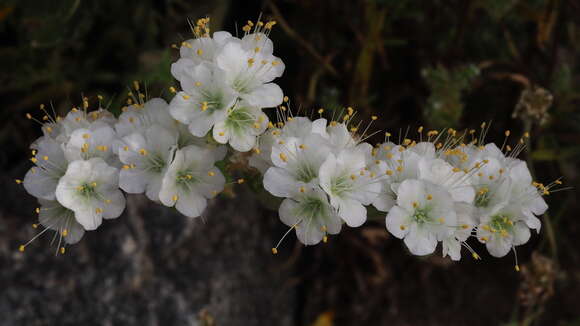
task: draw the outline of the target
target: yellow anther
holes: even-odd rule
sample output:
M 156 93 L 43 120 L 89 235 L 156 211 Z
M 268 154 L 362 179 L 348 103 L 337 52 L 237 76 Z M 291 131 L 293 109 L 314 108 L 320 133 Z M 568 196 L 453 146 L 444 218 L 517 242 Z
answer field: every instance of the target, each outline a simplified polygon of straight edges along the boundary
M 359 129 L 355 127 L 351 127 L 350 130 L 352 132 L 357 132 L 358 130 Z
M 173 195 L 172 197 L 172 201 L 174 201 L 174 202 L 178 200 L 179 198 L 179 196 L 177 195 Z
M 91 185 L 91 187 L 97 187 L 97 182 L 92 182 Z
M 199 82 L 195 82 L 194 84 L 196 87 L 200 87 L 202 84 L 202 83 L 198 81 Z
M 480 260 L 481 258 L 477 253 L 473 252 L 472 255 L 472 257 L 476 260 Z
M 113 201 L 109 199 L 105 199 L 104 202 L 107 204 L 109 204 Z
M 287 157 L 284 153 L 280 153 L 279 156 L 279 157 L 283 162 L 287 162 Z
M 323 243 L 327 243 L 328 241 L 328 236 L 324 235 L 323 238 Z
M 459 172 L 461 172 L 461 169 L 457 168 L 453 168 L 452 171 L 456 173 Z
M 418 203 L 417 202 L 413 202 L 412 205 L 413 208 L 417 208 L 418 207 Z
M 481 237 L 481 239 L 483 242 L 487 242 L 488 240 L 488 238 L 486 237 Z
M 520 268 L 518 264 L 517 263 L 514 267 L 516 272 L 520 272 Z
M 258 53 L 260 51 L 260 47 L 255 47 L 254 50 L 254 52 Z
M 272 254 L 276 255 L 278 252 L 279 251 L 275 248 L 272 248 L 271 250 Z
M 65 247 L 61 247 L 60 249 L 60 253 L 63 254 L 65 254 Z
M 426 197 L 427 200 L 432 200 L 433 198 L 434 197 L 430 194 L 429 193 Z
M 445 220 L 444 218 L 438 218 L 438 222 L 442 224 L 446 221 Z
M 259 124 L 261 123 L 256 122 L 253 124 L 253 128 L 258 129 L 259 129 L 261 125 Z
M 247 61 L 249 67 L 250 67 L 254 64 L 255 60 L 253 58 L 249 58 Z
M 66 237 L 68 234 L 68 230 L 67 229 L 63 229 L 62 233 L 61 231 L 62 236 Z
M 258 148 L 254 148 L 253 150 L 256 154 L 260 154 L 261 152 L 262 151 Z
M 223 136 L 226 134 L 223 132 L 219 132 L 218 134 L 219 136 Z
M 393 171 L 391 170 L 386 170 L 386 175 L 391 176 L 393 175 Z
M 211 171 L 209 171 L 208 174 L 208 176 L 214 176 L 215 174 L 215 172 Z
M 406 227 L 404 225 L 400 225 L 400 230 L 402 230 L 402 231 L 406 230 Z
M 284 96 L 283 99 L 284 102 L 288 102 L 289 100 L 288 96 Z
M 299 190 L 302 194 L 303 193 L 305 192 L 305 188 L 304 187 L 300 187 Z
M 92 136 L 90 134 L 86 133 L 82 135 L 82 138 L 87 139 L 88 139 Z
M 306 145 L 302 144 L 298 146 L 299 148 L 303 150 L 306 149 Z
M 37 159 L 34 157 L 33 156 L 30 160 L 31 162 L 36 163 L 37 163 Z
M 38 215 L 40 212 L 40 208 L 35 208 L 35 211 Z
M 402 172 L 403 171 L 403 167 L 402 166 L 399 166 L 395 169 L 399 172 Z
M 509 137 L 511 133 L 510 130 L 506 130 L 504 134 L 505 134 L 506 137 Z
M 376 119 L 377 121 L 378 117 L 374 115 L 372 117 L 371 115 L 371 120 L 375 121 Z
M 100 208 L 96 208 L 95 211 L 97 214 L 101 214 L 102 213 L 102 209 Z
M 243 184 L 245 181 L 245 179 L 241 178 L 237 180 L 238 185 L 239 184 Z
M 271 62 L 272 67 L 273 66 L 277 66 L 279 63 L 279 62 L 274 60 L 274 61 Z
M 351 180 L 356 180 L 357 177 L 355 176 L 357 175 L 351 174 L 350 176 Z
M 463 229 L 468 229 L 469 227 L 470 226 L 466 224 L 462 224 L 461 227 Z
M 20 245 L 19 247 L 19 251 L 22 252 L 26 251 L 25 250 L 25 246 L 24 245 Z
M 182 96 L 184 100 L 186 100 L 190 99 L 190 96 L 188 95 L 184 95 Z
M 139 152 L 139 154 L 144 156 L 148 154 L 147 150 L 145 149 L 141 149 L 137 152 Z
M 135 121 L 134 117 L 129 117 L 128 120 L 130 123 L 134 123 L 134 119 Z
M 318 111 L 319 114 L 322 114 L 324 111 L 323 107 L 322 109 L 321 107 Z
M 15 179 L 16 184 L 22 184 L 22 180 L 20 179 Z

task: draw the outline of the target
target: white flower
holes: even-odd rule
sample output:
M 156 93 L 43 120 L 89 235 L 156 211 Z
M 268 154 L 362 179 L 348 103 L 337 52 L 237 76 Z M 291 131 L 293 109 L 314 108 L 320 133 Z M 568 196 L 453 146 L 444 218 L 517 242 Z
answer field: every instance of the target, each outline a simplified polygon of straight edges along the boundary
M 41 206 L 39 212 L 39 223 L 43 225 L 46 228 L 57 232 L 67 244 L 73 244 L 78 242 L 83 236 L 85 231 L 82 225 L 77 222 L 74 212 L 63 206 L 57 201 L 53 201 L 40 199 L 39 202 Z
M 236 96 L 233 90 L 226 84 L 224 73 L 219 68 L 213 67 L 207 64 L 201 64 L 191 69 L 183 72 L 180 82 L 184 91 L 179 93 L 174 97 L 169 106 L 169 110 L 173 118 L 189 126 L 189 131 L 194 135 L 198 137 L 203 137 L 216 123 L 224 121 L 227 115 L 227 111 L 235 102 Z
M 118 137 L 122 138 L 135 132 L 143 132 L 152 125 L 160 125 L 171 130 L 176 125 L 174 120 L 169 113 L 168 109 L 168 105 L 166 101 L 160 98 L 153 98 L 142 104 L 134 104 L 123 108 L 123 112 L 119 117 L 118 121 L 115 125 L 115 129 L 117 133 Z
M 510 165 L 512 166 L 509 172 L 509 177 L 511 180 L 511 188 L 510 205 L 514 206 L 518 210 L 517 214 L 526 224 L 529 228 L 534 229 L 539 232 L 541 226 L 541 222 L 536 216 L 542 215 L 549 208 L 537 188 L 532 183 L 532 178 L 528 168 L 526 162 L 520 160 L 516 160 Z
M 76 220 L 87 230 L 95 230 L 101 223 L 103 218 L 109 219 L 118 217 L 125 208 L 125 198 L 122 193 L 118 188 L 118 180 L 119 170 L 108 165 L 102 159 L 97 157 L 85 161 L 81 160 L 74 161 L 70 163 L 65 174 L 60 180 L 56 189 L 56 198 L 62 206 L 74 211 Z
M 259 172 L 263 174 L 272 166 L 271 155 L 272 147 L 278 137 L 279 136 L 275 136 L 280 133 L 280 129 L 273 128 L 267 130 L 261 135 L 257 138 L 255 146 L 253 152 L 248 161 L 248 164 L 252 167 L 256 168 Z
M 270 53 L 266 36 L 262 34 L 248 34 L 242 41 L 235 39 L 226 43 L 216 58 L 216 63 L 218 67 L 225 71 L 227 84 L 237 92 L 238 96 L 246 101 L 251 105 L 261 108 L 274 107 L 281 104 L 283 99 L 283 93 L 279 86 L 271 82 L 276 78 L 281 76 L 284 70 L 284 65 L 282 61 Z M 244 41 L 252 38 L 264 45 L 248 48 L 251 41 Z
M 128 193 L 141 193 L 145 192 L 148 198 L 154 201 L 159 201 L 159 194 L 163 177 L 172 158 L 173 152 L 177 145 L 177 135 L 158 125 L 152 125 L 143 134 L 139 133 L 134 133 L 123 138 L 123 145 L 119 149 L 119 159 L 124 164 L 119 177 L 119 185 L 121 189 Z
M 215 32 L 211 38 L 206 36 L 188 40 L 182 43 L 180 50 L 181 59 L 171 65 L 171 73 L 176 79 L 180 80 L 184 74 L 186 74 L 189 69 L 203 63 L 215 63 L 215 58 L 216 56 L 227 42 L 234 39 L 230 33 L 223 31 Z
M 100 157 L 101 158 L 111 165 L 118 165 L 118 160 L 115 154 L 114 145 L 117 139 L 117 135 L 112 127 L 106 125 L 92 124 L 87 128 L 79 128 L 70 134 L 70 138 L 65 147 L 65 156 L 68 161 L 81 160 L 85 160 L 96 157 Z
M 313 245 L 318 243 L 325 238 L 326 234 L 337 234 L 341 231 L 342 221 L 338 216 L 335 209 L 329 203 L 326 195 L 318 186 L 314 188 L 310 188 L 303 192 L 296 192 L 294 196 L 283 201 L 279 209 L 280 218 L 282 222 L 296 230 L 296 235 L 301 242 L 306 245 Z
M 338 214 L 349 226 L 354 227 L 362 225 L 366 220 L 366 209 L 363 205 L 369 205 L 377 196 L 381 189 L 381 185 L 376 178 L 371 172 L 366 170 L 366 152 L 371 150 L 372 148 L 369 144 L 363 143 L 354 148 L 342 150 L 337 156 L 331 153 L 320 168 L 319 175 L 320 185 L 325 192 L 329 195 L 332 206 L 338 209 Z
M 506 206 L 492 216 L 484 216 L 477 229 L 477 237 L 480 242 L 485 243 L 488 251 L 493 257 L 503 257 L 512 249 L 516 246 L 526 243 L 530 237 L 530 230 L 526 224 L 519 215 L 521 211 L 518 207 L 510 206 Z
M 462 242 L 468 249 L 471 248 L 464 243 L 471 235 L 471 233 L 476 223 L 473 217 L 473 206 L 462 202 L 457 202 L 453 204 L 457 218 L 457 225 L 454 229 L 452 235 L 442 241 L 442 253 L 445 258 L 448 254 L 452 260 L 457 261 L 461 259 L 461 250 Z
M 303 137 L 311 133 L 322 135 L 321 130 L 325 131 L 326 125 L 326 119 L 319 119 L 313 122 L 306 117 L 289 117 L 282 128 L 273 127 L 269 129 L 257 139 L 257 142 L 252 155 L 249 160 L 249 165 L 258 169 L 261 173 L 265 173 L 267 169 L 273 165 L 271 158 L 272 146 L 279 141 L 284 141 L 289 137 Z
M 267 116 L 258 107 L 252 106 L 244 102 L 239 102 L 228 111 L 226 119 L 215 124 L 213 130 L 213 138 L 219 143 L 224 144 L 229 143 L 236 151 L 245 152 L 251 150 L 254 146 L 256 142 L 256 137 L 261 134 L 266 130 L 269 121 Z
M 417 179 L 419 176 L 419 162 L 423 157 L 417 153 L 422 153 L 422 151 L 409 150 L 400 145 L 396 145 L 391 142 L 387 142 L 380 145 L 371 152 L 371 157 L 368 158 L 370 169 L 378 176 L 382 186 L 381 191 L 373 202 L 373 206 L 381 211 L 388 212 L 391 207 L 395 205 L 397 195 L 396 191 L 400 183 L 408 179 Z
M 458 168 L 455 168 L 443 160 L 438 158 L 430 159 L 422 158 L 418 165 L 419 179 L 428 181 L 446 188 L 451 195 L 454 201 L 459 202 L 472 203 L 475 196 L 475 192 L 470 181 L 470 177 L 462 170 Z
M 271 159 L 274 165 L 268 169 L 264 176 L 264 188 L 275 196 L 282 197 L 291 197 L 292 193 L 318 186 L 319 181 L 318 176 L 321 165 L 325 161 L 331 150 L 326 140 L 319 135 L 315 134 L 310 134 L 302 138 L 289 137 L 274 144 L 272 148 Z
M 220 151 L 191 145 L 176 151 L 175 156 L 166 173 L 163 179 L 161 189 L 159 196 L 162 203 L 167 206 L 175 206 L 178 211 L 189 217 L 196 217 L 201 215 L 207 204 L 207 198 L 213 197 L 218 193 L 222 191 L 225 183 L 225 179 L 220 170 L 215 167 L 215 162 L 220 159 Z
M 402 182 L 397 191 L 397 205 L 392 207 L 386 217 L 386 229 L 397 238 L 403 239 L 410 252 L 416 255 L 426 255 L 434 252 L 438 242 L 450 237 L 457 226 L 457 218 L 452 197 L 445 188 L 426 181 L 414 180 L 409 179 Z
M 68 165 L 68 163 L 64 156 L 64 152 L 60 143 L 51 138 L 44 136 L 35 141 L 34 149 L 35 156 L 31 160 L 37 165 L 29 170 L 25 176 L 23 183 L 24 187 L 28 193 L 38 198 L 49 200 L 54 200 L 56 188 L 59 180 L 65 173 Z

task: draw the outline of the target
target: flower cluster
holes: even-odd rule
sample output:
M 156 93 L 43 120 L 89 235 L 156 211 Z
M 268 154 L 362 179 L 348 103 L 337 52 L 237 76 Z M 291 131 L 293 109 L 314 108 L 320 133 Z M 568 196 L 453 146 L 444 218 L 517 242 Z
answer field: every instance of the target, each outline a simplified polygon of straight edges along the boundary
M 19 183 L 39 201 L 39 222 L 44 228 L 33 240 L 48 230 L 55 230 L 59 238 L 59 251 L 64 252 L 61 241 L 70 244 L 78 242 L 86 231 L 97 229 L 104 219 L 119 218 L 125 207 L 125 194 L 143 194 L 151 200 L 176 209 L 187 217 L 199 217 L 205 209 L 208 200 L 224 190 L 226 179 L 216 164 L 226 159 L 228 143 L 235 152 L 248 152 L 248 164 L 263 174 L 263 186 L 271 195 L 283 198 L 279 211 L 280 220 L 290 228 L 283 238 L 293 230 L 304 245 L 314 245 L 340 232 L 343 226 L 359 227 L 367 221 L 367 209 L 384 212 L 386 229 L 395 237 L 401 239 L 413 255 L 432 254 L 440 242 L 443 255 L 459 261 L 463 246 L 478 260 L 478 255 L 467 241 L 472 237 L 483 243 L 492 256 L 501 257 L 528 241 L 532 230 L 540 231 L 539 217 L 548 208 L 543 198 L 560 180 L 546 186 L 533 181 L 526 163 L 516 158 L 529 135 L 525 133 L 513 149 L 508 144 L 509 130 L 502 147 L 483 143 L 487 129 L 483 123 L 481 135 L 475 138 L 475 129 L 462 133 L 452 129 L 425 132 L 420 126 L 416 140 L 404 136 L 395 144 L 387 131 L 383 142 L 373 146 L 365 141 L 375 134 L 365 136 L 376 116 L 360 134 L 354 119 L 356 111 L 349 107 L 335 119 L 323 119 L 323 109 L 317 110 L 321 118 L 294 117 L 288 107 L 288 99 L 273 81 L 284 72 L 284 63 L 275 56 L 269 34 L 275 22 L 247 22 L 241 39 L 223 31 L 209 34 L 209 18 L 202 18 L 192 27 L 195 38 L 181 43 L 179 59 L 171 66 L 171 73 L 180 84 L 181 92 L 170 86 L 174 96 L 169 104 L 162 98 L 146 99 L 136 81 L 118 118 L 100 106 L 91 112 L 88 98 L 83 98 L 82 108 L 73 108 L 63 119 L 41 105 L 42 119 L 34 119 L 42 125 L 43 135 L 31 145 L 33 166 Z M 277 107 L 278 123 L 272 123 L 262 109 Z M 282 239 L 272 250 L 277 252 Z M 28 243 L 19 247 L 22 252 Z
M 327 240 L 327 234 L 339 234 L 343 222 L 352 227 L 358 227 L 367 221 L 367 206 L 371 205 L 380 211 L 387 212 L 385 220 L 387 230 L 395 237 L 402 239 L 411 253 L 417 255 L 431 254 L 441 242 L 443 255 L 459 261 L 462 246 L 468 249 L 475 259 L 480 257 L 466 241 L 472 236 L 484 244 L 492 256 L 503 257 L 516 246 L 526 243 L 530 237 L 530 228 L 539 231 L 541 223 L 537 217 L 546 211 L 547 206 L 543 198 L 558 181 L 547 186 L 533 182 L 526 163 L 514 157 L 523 149 L 525 134 L 514 149 L 504 144 L 503 151 L 493 144 L 479 145 L 484 138 L 464 140 L 476 130 L 460 135 L 453 128 L 440 135 L 439 131 L 429 131 L 424 139 L 421 126 L 418 140 L 404 139 L 398 145 L 390 141 L 391 133 L 385 133 L 385 142 L 374 146 L 362 141 L 364 137 L 356 134 L 357 128 L 347 128 L 354 111 L 349 108 L 342 122 L 320 119 L 313 121 L 303 117 L 292 117 L 272 128 L 260 138 L 260 145 L 250 159 L 250 164 L 264 173 L 264 186 L 272 195 L 285 198 L 279 209 L 280 220 L 294 230 L 302 243 L 309 245 Z
M 186 216 L 197 217 L 204 211 L 207 199 L 223 190 L 225 181 L 223 174 L 215 167 L 215 162 L 224 159 L 226 148 L 207 143 L 204 139 L 192 136 L 185 127 L 170 116 L 167 102 L 158 98 L 143 102 L 145 96 L 139 92 L 139 83 L 134 83 L 138 95 L 129 100 L 118 119 L 102 107 L 90 112 L 88 98 L 83 98 L 83 108 L 74 108 L 63 118 L 49 112 L 42 106 L 43 119 L 38 120 L 27 114 L 27 118 L 36 120 L 42 124 L 43 135 L 32 144 L 32 161 L 35 165 L 26 174 L 23 180 L 18 180 L 30 194 L 38 198 L 40 205 L 37 209 L 40 225 L 45 228 L 39 235 L 49 230 L 55 230 L 59 237 L 59 251 L 64 252 L 64 246 L 60 246 L 61 241 L 70 244 L 78 242 L 86 231 L 94 230 L 99 227 L 103 219 L 119 218 L 125 207 L 125 197 L 122 191 L 130 194 L 145 193 L 150 200 L 174 207 Z M 19 247 L 22 252 L 28 243 Z
M 276 107 L 282 103 L 283 93 L 279 86 L 271 81 L 282 75 L 285 67 L 282 61 L 273 55 L 273 44 L 268 36 L 275 22 L 266 23 L 259 21 L 255 24 L 250 21 L 243 27 L 244 35 L 241 39 L 233 36 L 227 32 L 215 32 L 210 38 L 208 26 L 209 18 L 199 19 L 194 30 L 196 38 L 183 42 L 180 49 L 180 59 L 171 65 L 171 72 L 182 88 L 170 103 L 169 108 L 171 115 L 180 122 L 187 125 L 192 135 L 203 138 L 211 129 L 213 139 L 222 144 L 229 143 L 235 151 L 245 152 L 251 150 L 255 145 L 256 137 L 264 132 L 269 122 L 268 117 L 262 112 L 263 108 Z

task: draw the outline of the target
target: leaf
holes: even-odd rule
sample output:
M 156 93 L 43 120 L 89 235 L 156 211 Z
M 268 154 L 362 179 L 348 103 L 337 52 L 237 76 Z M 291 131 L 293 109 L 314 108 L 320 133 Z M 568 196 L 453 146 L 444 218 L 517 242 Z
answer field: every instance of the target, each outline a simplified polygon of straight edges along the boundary
M 319 315 L 316 319 L 311 325 L 312 326 L 333 326 L 334 324 L 334 312 L 329 310 L 320 314 Z

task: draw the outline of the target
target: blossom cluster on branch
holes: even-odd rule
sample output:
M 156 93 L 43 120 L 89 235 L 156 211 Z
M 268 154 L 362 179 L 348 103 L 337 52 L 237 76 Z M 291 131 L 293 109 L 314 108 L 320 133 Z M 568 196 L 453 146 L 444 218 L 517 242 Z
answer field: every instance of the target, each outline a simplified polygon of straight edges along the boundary
M 363 132 L 355 121 L 356 111 L 349 107 L 330 119 L 325 119 L 321 108 L 317 119 L 293 115 L 281 89 L 274 81 L 282 75 L 285 67 L 281 59 L 273 55 L 274 47 L 269 34 L 275 22 L 248 22 L 242 29 L 244 33 L 240 38 L 222 31 L 209 34 L 209 18 L 201 18 L 193 27 L 194 39 L 181 42 L 179 59 L 171 65 L 171 73 L 179 83 L 181 90 L 170 87 L 173 97 L 169 103 L 160 98 L 147 99 L 136 81 L 119 118 L 102 108 L 100 96 L 97 110 L 90 110 L 89 99 L 83 98 L 82 105 L 61 118 L 41 105 L 42 119 L 26 116 L 41 123 L 43 135 L 31 145 L 33 166 L 19 183 L 39 201 L 39 224 L 43 229 L 28 243 L 20 246 L 21 252 L 32 241 L 48 230 L 56 231 L 59 241 L 57 250 L 64 253 L 65 245 L 79 242 L 85 231 L 96 230 L 103 220 L 120 217 L 125 207 L 125 194 L 144 194 L 152 201 L 175 208 L 183 215 L 194 218 L 203 214 L 209 200 L 223 191 L 227 181 L 219 162 L 229 160 L 228 152 L 247 152 L 248 164 L 263 174 L 263 186 L 271 195 L 283 198 L 278 216 L 290 229 L 272 250 L 275 254 L 284 237 L 293 231 L 305 246 L 327 241 L 329 235 L 339 234 L 344 225 L 358 228 L 367 221 L 367 209 L 383 212 L 386 230 L 401 240 L 413 255 L 431 255 L 441 243 L 443 255 L 459 261 L 463 246 L 475 259 L 480 257 L 467 241 L 472 237 L 483 243 L 492 256 L 501 257 L 528 241 L 532 230 L 540 231 L 539 216 L 548 209 L 543 197 L 561 181 L 545 185 L 533 181 L 526 162 L 516 158 L 530 135 L 524 134 L 513 148 L 508 145 L 509 131 L 501 148 L 484 140 L 489 126 L 482 124 L 479 134 L 474 129 L 462 132 L 453 129 L 424 131 L 421 126 L 414 137 L 400 134 L 397 141 L 386 131 L 383 142 L 372 145 L 365 141 L 378 133 L 367 134 L 377 117 L 373 116 Z M 278 121 L 272 123 L 264 110 L 270 108 L 275 115 Z

